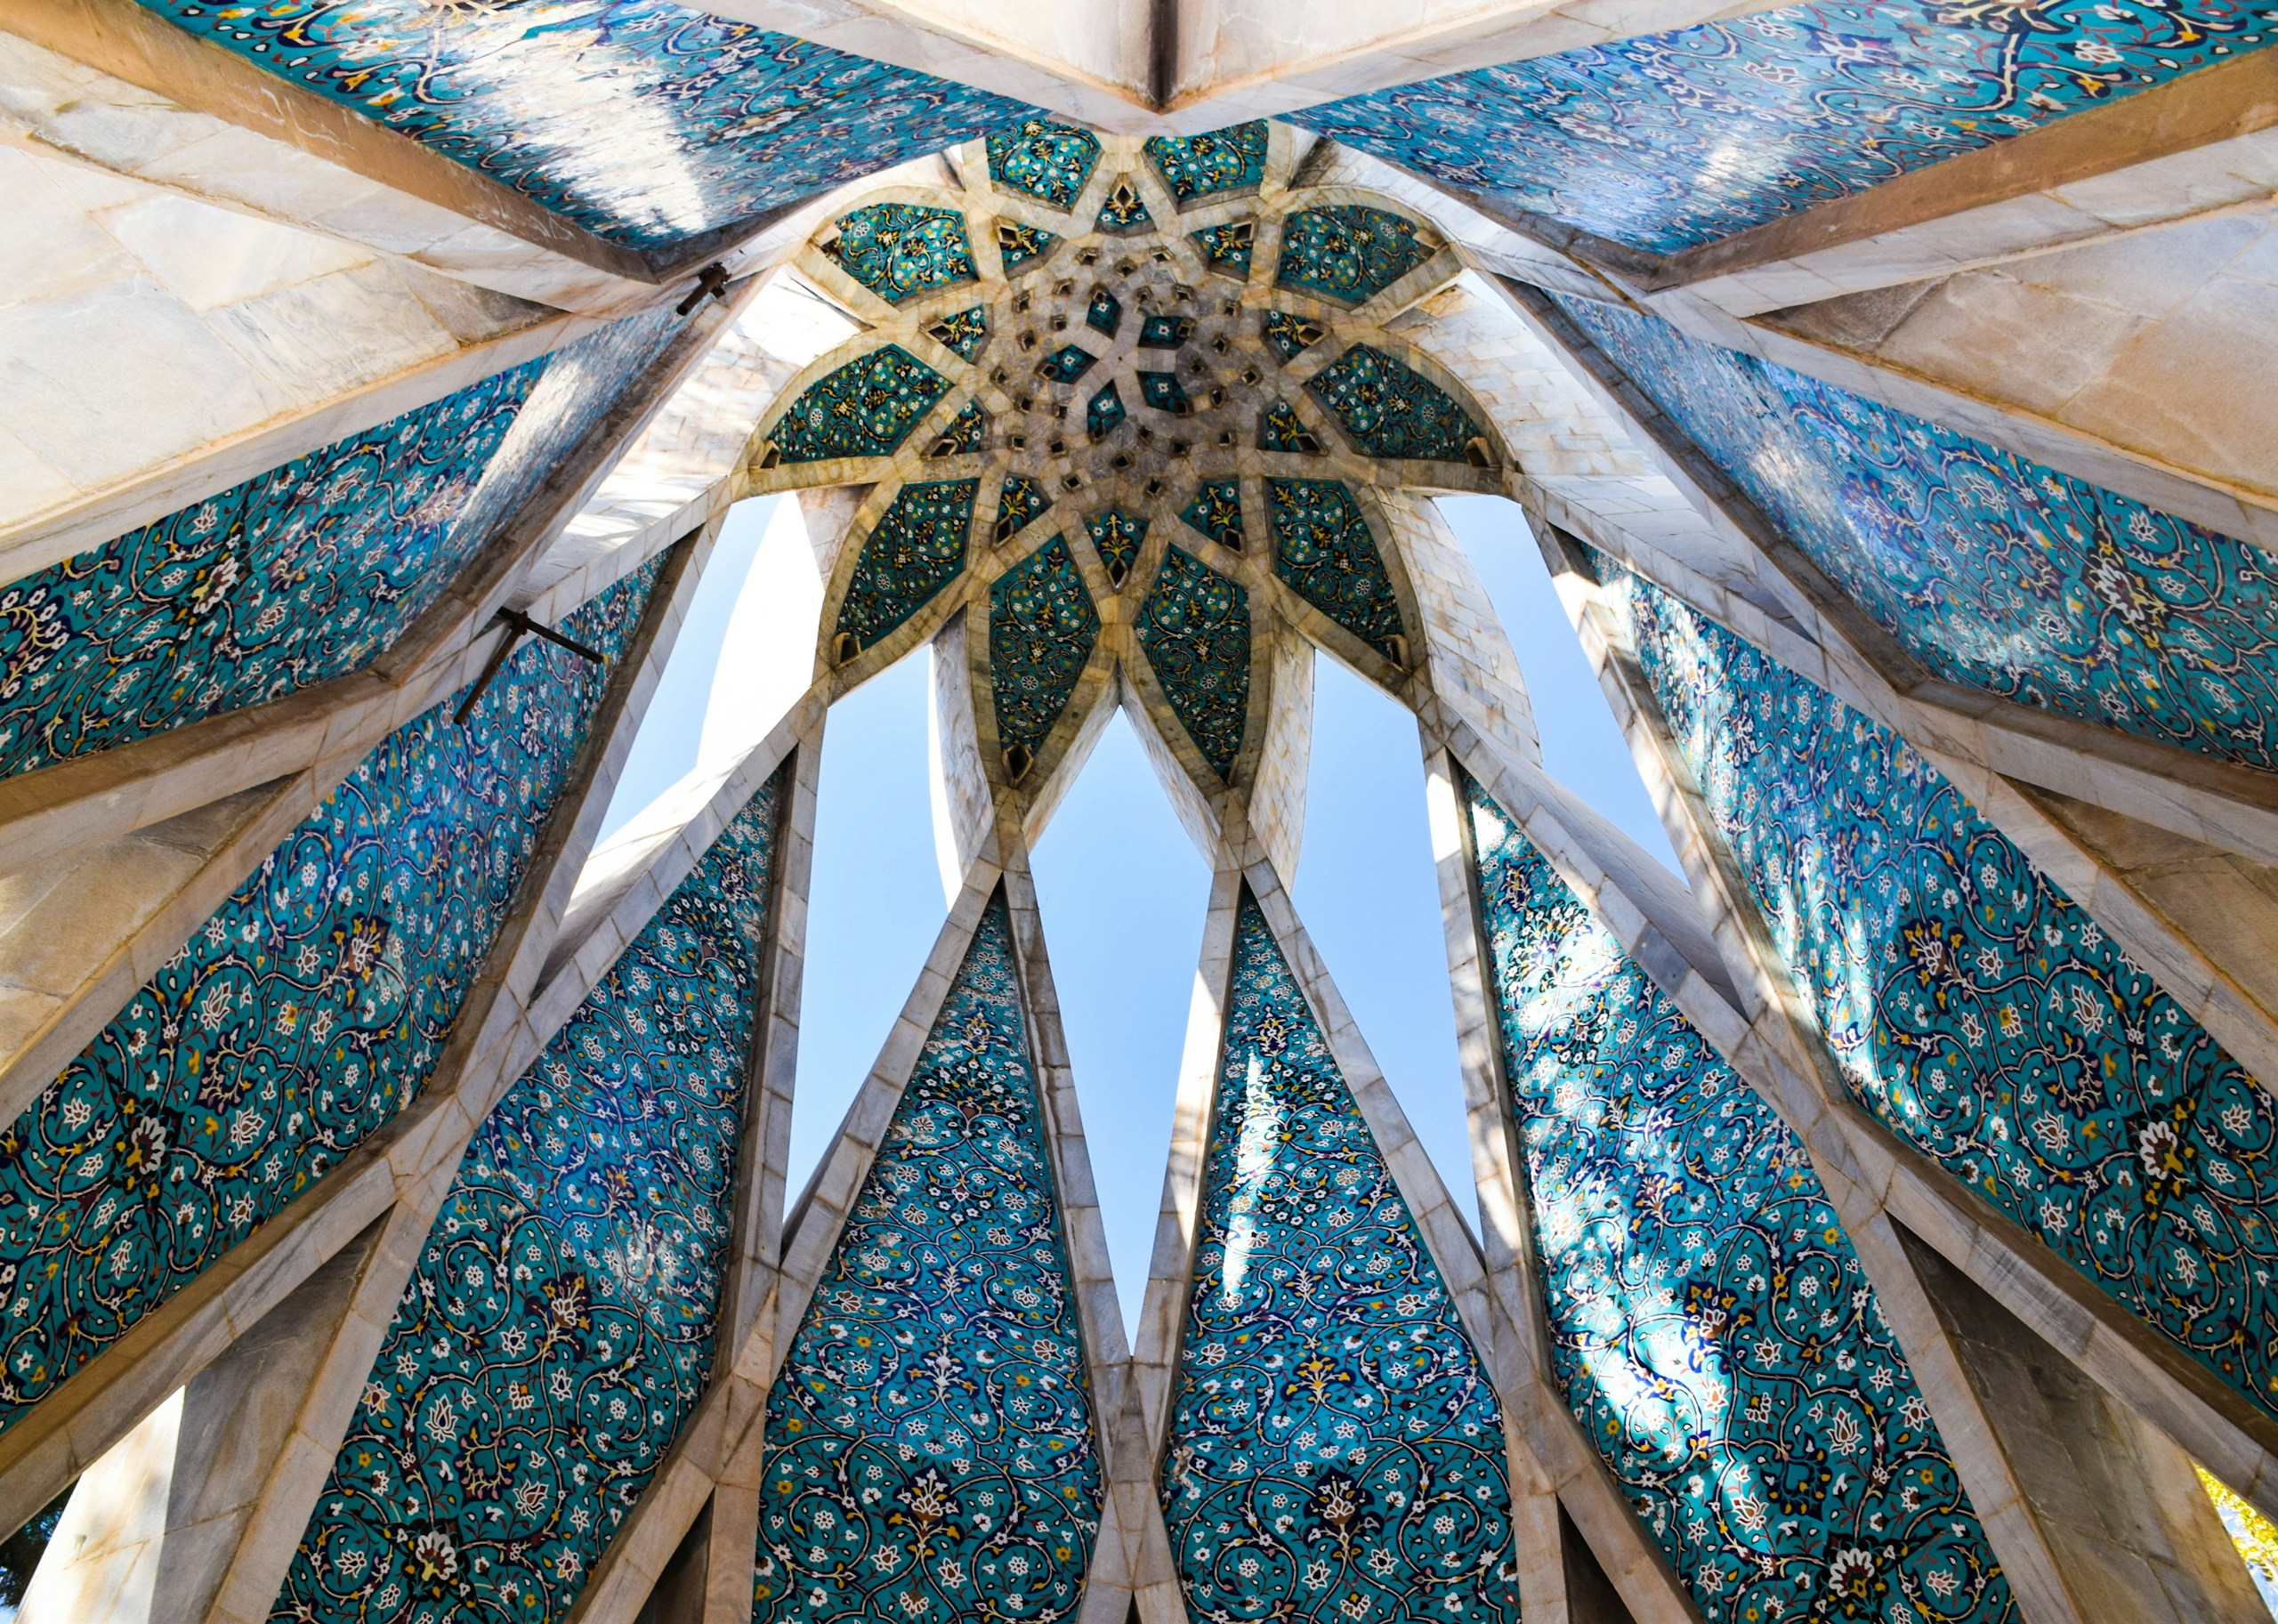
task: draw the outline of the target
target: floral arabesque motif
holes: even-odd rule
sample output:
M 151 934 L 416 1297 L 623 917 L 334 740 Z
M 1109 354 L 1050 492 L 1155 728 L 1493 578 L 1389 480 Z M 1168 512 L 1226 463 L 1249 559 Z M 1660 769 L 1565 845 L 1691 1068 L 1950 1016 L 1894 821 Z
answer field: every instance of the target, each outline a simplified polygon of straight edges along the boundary
M 1293 407 L 1285 400 L 1277 399 L 1270 400 L 1259 414 L 1257 430 L 1259 448 L 1267 452 L 1318 455 L 1323 450 L 1319 439 L 1305 424 Z
M 1052 1624 L 1075 1616 L 1098 1526 L 1104 1486 L 1080 1332 L 1005 907 L 1000 896 L 987 908 L 768 1400 L 754 1616 L 758 1624 L 817 1620 L 989 1619 L 1003 1624 Z
M 0 589 L 0 774 L 28 771 L 269 700 L 353 671 L 400 638 L 681 327 L 668 310 L 625 319 L 570 345 L 300 458 Z
M 1150 524 L 1144 517 L 1110 508 L 1086 517 L 1085 525 L 1095 549 L 1113 584 L 1119 586 L 1135 561 Z
M 1706 1618 L 1721 1624 L 1790 1618 L 2013 1620 L 2018 1611 L 1916 1382 L 1804 1149 L 1771 1108 L 1738 1078 L 1478 785 L 1467 784 L 1466 806 L 1504 1066 L 1526 1166 L 1525 1185 L 1550 1326 L 1550 1363 L 1569 1405 Z
M 868 649 L 915 614 L 962 570 L 970 539 L 978 480 L 909 483 L 899 489 L 863 544 L 836 623 L 836 634 L 854 636 L 858 649 Z
M 893 305 L 943 287 L 974 280 L 977 276 L 962 215 L 955 210 L 892 202 L 860 207 L 836 221 L 837 235 L 820 250 L 856 280 Z
M 780 770 L 726 828 L 481 1126 L 430 1232 L 271 1616 L 280 1624 L 404 1624 L 459 1615 L 545 1620 L 563 1618 L 693 1410 L 711 1370 L 761 974 L 776 825 L 788 767 Z
M 1268 153 L 1268 126 L 1262 119 L 1192 137 L 1159 136 L 1148 139 L 1142 149 L 1181 208 L 1203 198 L 1256 188 L 1262 183 Z
M 1059 240 L 1058 236 L 1027 222 L 999 219 L 996 234 L 1004 272 L 1009 276 L 1031 261 L 1048 254 Z
M 987 419 L 980 399 L 968 400 L 925 452 L 927 458 L 937 458 L 977 453 L 984 448 Z
M 927 328 L 928 335 L 967 361 L 975 360 L 987 343 L 988 332 L 986 312 L 983 307 L 976 306 L 941 319 Z
M 998 537 L 999 540 L 1008 539 L 1049 509 L 1052 501 L 1036 479 L 1024 476 L 1014 476 L 1005 480 L 1001 485 Z
M 771 440 L 781 462 L 809 462 L 844 456 L 890 456 L 949 388 L 949 381 L 898 344 L 890 343 L 844 365 L 808 387 L 773 427 Z
M 1169 547 L 1142 608 L 1135 632 L 1168 702 L 1200 753 L 1222 779 L 1229 778 L 1240 748 L 1248 707 L 1251 619 L 1245 589 L 1175 545 Z
M 1103 440 L 1126 420 L 1127 413 L 1116 383 L 1111 382 L 1099 390 L 1086 405 L 1086 431 L 1094 443 Z
M 2270 1327 L 2278 1322 L 2278 1107 L 2197 1023 L 1927 762 L 1893 734 L 1628 571 L 1601 559 L 1598 571 L 1684 759 L 1852 1092 L 1886 1126 L 2057 1251 L 2100 1289 L 2267 1412 L 2278 1416 Z
M 1907 650 L 1938 675 L 2034 707 L 2270 771 L 2278 769 L 2278 578 L 2265 551 L 1787 369 L 1689 339 L 1659 319 L 1564 298 L 1560 304 L 1773 520 Z
M 1418 223 L 1385 210 L 1356 205 L 1308 207 L 1286 217 L 1275 285 L 1355 306 L 1373 297 L 1432 257 L 1435 246 L 1420 238 Z
M 1306 387 L 1337 421 L 1355 449 L 1374 457 L 1466 462 L 1472 442 L 1483 433 L 1479 425 L 1444 390 L 1393 357 L 1366 344 L 1356 343 L 1306 383 Z
M 317 812 L 296 828 L 0 1137 L 1 1426 L 12 1422 L 287 1205 L 416 1095 L 505 918 L 608 679 L 574 654 L 527 639 L 459 728 L 453 698 L 416 716 L 376 747 Z M 654 562 L 566 619 L 568 634 L 617 658 L 635 629 L 657 574 Z
M 1183 521 L 1210 539 L 1234 551 L 1242 551 L 1244 537 L 1239 481 L 1204 482 L 1181 515 Z
M 2034 0 L 2030 4 L 1984 4 L 1978 0 L 1825 0 L 1366 93 L 1289 115 L 1303 126 L 1426 176 L 1651 252 L 1668 253 L 1723 238 L 2272 43 L 2274 13 L 2265 0 Z
M 171 23 L 486 174 L 602 236 L 639 247 L 660 246 L 747 219 L 1038 113 L 1018 101 L 660 0 L 583 0 L 551 8 L 538 24 L 519 5 L 432 5 L 425 0 L 267 0 L 256 6 L 198 0 L 141 0 Z
M 1265 481 L 1277 575 L 1301 596 L 1395 665 L 1406 664 L 1405 629 L 1399 603 L 1383 559 L 1352 490 L 1339 481 L 1277 480 Z
M 1253 264 L 1255 243 L 1255 222 L 1240 221 L 1201 228 L 1189 234 L 1203 253 L 1209 271 L 1246 281 Z
M 1326 335 L 1326 331 L 1318 324 L 1280 311 L 1268 310 L 1261 317 L 1260 329 L 1263 339 L 1286 364 Z
M 1020 747 L 1031 755 L 1039 750 L 1064 708 L 1096 642 L 1101 621 L 1064 537 L 1057 536 L 996 582 L 991 589 L 990 621 L 990 667 L 998 740 L 1001 747 Z
M 1141 195 L 1127 179 L 1117 183 L 1103 201 L 1095 222 L 1095 230 L 1116 234 L 1128 234 L 1152 228 L 1153 219 Z
M 1501 1414 L 1481 1360 L 1257 902 L 1245 893 L 1238 913 L 1224 1044 L 1207 1156 L 1196 1262 L 1159 1487 L 1175 1557 L 1193 1617 L 1216 1620 L 1461 1620 L 1463 1624 L 1515 1624 L 1520 1617 Z
M 1032 117 L 1010 129 L 991 132 L 985 141 L 986 160 L 991 181 L 1063 211 L 1072 207 L 1086 185 L 1103 149 L 1096 137 L 1088 130 Z

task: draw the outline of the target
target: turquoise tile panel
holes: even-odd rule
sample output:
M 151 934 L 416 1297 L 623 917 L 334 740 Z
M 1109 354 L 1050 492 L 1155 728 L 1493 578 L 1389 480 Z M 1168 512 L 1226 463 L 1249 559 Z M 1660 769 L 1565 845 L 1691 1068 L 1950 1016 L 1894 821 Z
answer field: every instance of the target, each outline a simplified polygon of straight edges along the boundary
M 1175 375 L 1170 372 L 1141 371 L 1136 374 L 1143 400 L 1149 407 L 1175 416 L 1188 416 L 1192 408 L 1190 400 Z
M 2264 551 L 1812 378 L 1685 337 L 1662 321 L 1581 301 L 1561 301 L 1570 314 L 1787 535 L 1919 660 L 1941 677 L 2037 707 L 2266 770 L 2278 770 L 2278 571 Z
M 1005 479 L 1001 487 L 998 534 L 999 539 L 1007 539 L 1048 510 L 1053 502 L 1038 480 L 1025 476 L 1015 476 Z
M 424 1245 L 271 1615 L 275 1624 L 408 1624 L 449 1618 L 563 1619 L 693 1410 L 712 1369 L 751 1054 L 758 1021 L 778 807 L 788 792 L 786 765 L 737 814 L 476 1134 Z
M 1469 456 L 1468 445 L 1483 432 L 1468 412 L 1435 384 L 1393 357 L 1369 345 L 1355 343 L 1307 382 L 1306 387 L 1336 420 L 1355 449 L 1369 456 L 1464 463 Z
M 1268 149 L 1268 125 L 1262 119 L 1192 137 L 1157 136 L 1143 144 L 1143 153 L 1181 208 L 1202 198 L 1256 189 L 1263 182 Z
M 1277 399 L 1268 401 L 1259 414 L 1257 428 L 1258 448 L 1266 452 L 1317 455 L 1323 450 L 1320 441 L 1288 401 Z
M 1638 1517 L 1710 1624 L 1809 1618 L 2015 1620 L 2020 1613 L 1908 1363 L 1800 1142 L 1643 973 L 1492 799 L 1467 781 L 1466 801 L 1492 993 L 1547 1315 L 1553 1378 Z
M 986 909 L 767 1402 L 755 1594 L 756 1624 L 819 1620 L 1057 1624 L 1076 1618 L 1105 1491 L 1078 1312 L 1006 911 L 1000 898 Z
M 1241 745 L 1249 702 L 1251 618 L 1245 589 L 1174 545 L 1167 553 L 1143 606 L 1135 634 L 1170 705 L 1199 752 L 1222 779 L 1229 778 Z
M 1111 340 L 1119 331 L 1123 312 L 1121 303 L 1111 291 L 1102 286 L 1095 289 L 1087 306 L 1086 318 L 1087 326 Z
M 1517 1624 L 1520 1614 L 1503 1422 L 1484 1365 L 1257 903 L 1245 893 L 1238 913 L 1225 1034 L 1205 1167 L 1195 1264 L 1159 1486 L 1180 1580 L 1194 1619 Z
M 898 344 L 890 343 L 844 365 L 808 387 L 773 428 L 773 440 L 785 464 L 842 457 L 889 456 L 947 391 L 949 382 Z
M 1268 480 L 1265 488 L 1277 576 L 1295 592 L 1395 665 L 1406 664 L 1405 628 L 1399 603 L 1382 556 L 1351 488 L 1336 481 Z
M 1242 550 L 1244 538 L 1239 481 L 1204 482 L 1182 514 L 1183 521 L 1212 540 L 1238 552 Z
M 1351 305 L 1358 305 L 1387 288 L 1429 259 L 1435 249 L 1419 238 L 1418 223 L 1388 211 L 1355 204 L 1312 207 L 1293 213 L 1285 219 L 1275 285 Z
M 1069 343 L 1062 346 L 1038 364 L 1038 375 L 1054 383 L 1067 384 L 1078 381 L 1098 360 L 1093 353 L 1078 345 Z
M 836 634 L 852 634 L 860 649 L 868 649 L 924 607 L 962 570 L 969 545 L 979 482 L 976 479 L 910 483 L 901 487 L 864 541 L 836 623 Z
M 1095 222 L 1095 229 L 1104 233 L 1129 234 L 1153 228 L 1154 222 L 1141 196 L 1128 180 L 1118 182 L 1103 204 Z
M 1097 641 L 1101 622 L 1065 539 L 1057 536 L 997 581 L 990 591 L 990 670 L 999 747 L 1019 745 L 1032 755 L 1039 751 L 1065 707 Z
M 601 698 L 607 676 L 579 657 L 526 638 L 461 728 L 452 722 L 457 695 L 420 715 L 376 747 L 314 813 L 295 828 L 0 1137 L 0 1426 L 7 1426 L 288 1205 L 418 1094 L 504 921 Z M 616 658 L 633 635 L 656 577 L 653 562 L 566 619 L 563 629 Z
M 1247 279 L 1254 263 L 1255 223 L 1244 221 L 1202 228 L 1190 234 L 1192 240 L 1199 246 L 1210 270 L 1242 280 Z
M 2034 0 L 2029 4 L 1949 4 L 1947 0 L 1829 0 L 1397 86 L 1295 112 L 1293 122 L 1429 178 L 1651 252 L 1668 253 L 1717 239 L 2147 88 L 2273 42 L 2274 8 L 2268 0 Z
M 1000 218 L 996 231 L 1000 257 L 1005 273 L 1010 275 L 1048 253 L 1059 239 L 1056 235 L 1026 222 Z
M 1097 138 L 1087 130 L 1040 118 L 1029 118 L 1010 128 L 990 132 L 986 140 L 986 160 L 991 181 L 998 186 L 1026 194 L 1063 212 L 1072 207 L 1086 184 L 1103 150 Z
M 857 209 L 836 221 L 836 233 L 822 251 L 852 278 L 889 303 L 899 305 L 915 297 L 974 280 L 977 275 L 962 215 L 954 210 L 890 201 Z
M 660 0 L 573 0 L 540 9 L 486 0 L 437 8 L 423 0 L 141 0 L 148 8 L 187 31 L 501 182 L 603 237 L 639 248 L 658 248 L 811 198 L 873 172 L 1038 115 L 1022 102 Z
M 1085 523 L 1093 545 L 1111 580 L 1119 585 L 1135 562 L 1150 525 L 1143 517 L 1111 509 L 1086 517 Z
M 986 312 L 983 307 L 976 306 L 943 318 L 927 328 L 928 335 L 967 361 L 974 360 L 986 344 L 988 335 Z
M 978 453 L 985 445 L 987 418 L 979 399 L 966 401 L 926 453 L 930 458 Z
M 1127 419 L 1127 411 L 1116 384 L 1111 382 L 1094 394 L 1086 407 L 1086 423 L 1087 434 L 1094 442 L 1103 440 Z
M 70 759 L 271 699 L 353 671 L 394 642 L 617 401 L 625 386 L 665 347 L 682 323 L 667 310 L 626 319 L 564 348 L 288 463 L 98 547 L 0 588 L 0 776 Z
M 1898 738 L 1629 572 L 1600 560 L 1607 590 L 1676 741 L 1852 1092 L 1883 1124 L 2043 1241 L 2149 1328 L 2270 1414 L 2278 1416 L 2270 1327 L 2278 1323 L 2278 1106 L 2196 1022 L 1951 784 Z
M 1261 318 L 1261 335 L 1283 362 L 1289 361 L 1325 336 L 1325 329 L 1315 323 L 1280 311 L 1267 310 Z

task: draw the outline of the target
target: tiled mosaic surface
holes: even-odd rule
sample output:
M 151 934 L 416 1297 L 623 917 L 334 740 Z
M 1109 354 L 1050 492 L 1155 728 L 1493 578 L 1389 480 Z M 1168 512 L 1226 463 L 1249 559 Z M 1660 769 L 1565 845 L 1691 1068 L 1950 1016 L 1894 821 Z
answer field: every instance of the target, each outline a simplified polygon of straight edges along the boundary
M 1307 428 L 1296 411 L 1285 400 L 1270 400 L 1258 416 L 1258 447 L 1264 451 L 1279 453 L 1319 454 L 1322 449 L 1318 438 Z
M 1267 344 L 1284 362 L 1291 360 L 1326 335 L 1324 328 L 1285 311 L 1268 310 L 1261 315 L 1261 335 Z
M 928 457 L 943 457 L 977 453 L 984 448 L 986 438 L 987 416 L 980 400 L 976 399 L 967 401 L 955 415 L 927 451 Z
M 1000 220 L 997 229 L 997 238 L 1003 270 L 1009 276 L 1050 251 L 1059 241 L 1058 236 L 1026 222 Z
M 1421 240 L 1416 222 L 1385 210 L 1358 205 L 1313 206 L 1286 217 L 1274 284 L 1351 305 L 1361 303 L 1388 287 L 1430 258 L 1434 250 L 1429 240 Z
M 1056 350 L 1038 366 L 1038 375 L 1054 383 L 1070 384 L 1078 380 L 1096 363 L 1097 357 L 1079 344 L 1067 343 Z
M 553 645 L 526 638 L 461 728 L 452 722 L 456 696 L 406 723 L 369 755 L 0 1136 L 1 1426 L 11 1422 L 286 1207 L 418 1093 L 505 916 L 607 682 L 604 672 Z M 656 577 L 654 562 L 566 619 L 563 629 L 615 658 L 634 631 Z
M 637 247 L 659 246 L 819 194 L 858 177 L 1035 115 L 1022 103 L 913 70 L 895 68 L 662 0 L 580 0 L 538 13 L 485 0 L 439 8 L 420 0 L 263 0 L 257 6 L 206 0 L 141 0 L 166 20 L 526 194 L 600 235 Z
M 1685 337 L 1660 320 L 1581 300 L 1560 304 L 1790 537 L 1914 656 L 1936 675 L 2026 704 L 2267 770 L 2278 769 L 2278 572 L 2263 551 L 1809 377 Z
M 1127 234 L 1152 228 L 1153 219 L 1140 193 L 1127 180 L 1119 182 L 1111 190 L 1097 215 L 1095 228 L 1103 232 Z
M 999 534 L 1006 538 L 1045 513 L 1051 505 L 1050 499 L 1037 480 L 1025 476 L 1016 476 L 1004 481 L 1000 490 Z
M 1670 252 L 1722 238 L 2272 43 L 2274 15 L 2266 0 L 2030 0 L 2017 4 L 1953 4 L 1945 0 L 1838 0 L 1786 8 L 1361 94 L 1289 115 L 1297 124 L 1428 177 L 1651 252 Z
M 405 1624 L 447 1618 L 562 1619 L 693 1410 L 711 1370 L 752 1041 L 756 1029 L 778 804 L 787 792 L 787 765 L 745 806 L 496 1108 L 475 1136 L 422 1252 L 271 1616 L 278 1624 Z
M 1237 920 L 1225 1039 L 1207 1157 L 1195 1269 L 1159 1486 L 1180 1580 L 1197 1620 L 1463 1620 L 1465 1624 L 1515 1624 L 1520 1616 L 1502 1418 L 1485 1371 L 1419 1233 L 1257 904 L 1245 894 Z
M 929 335 L 967 361 L 975 360 L 986 343 L 988 335 L 987 316 L 983 307 L 976 306 L 944 318 L 927 328 Z
M 1175 416 L 1186 416 L 1192 410 L 1190 400 L 1175 375 L 1170 372 L 1141 371 L 1136 374 L 1143 403 L 1155 409 Z
M 1086 310 L 1086 325 L 1111 340 L 1119 328 L 1123 310 L 1121 303 L 1111 291 L 1103 287 L 1095 289 Z
M 1159 136 L 1146 141 L 1142 150 L 1181 208 L 1199 200 L 1227 193 L 1254 190 L 1262 183 L 1268 153 L 1268 125 L 1261 120 L 1191 137 Z
M 1071 208 L 1088 182 L 1102 150 L 1098 140 L 1089 130 L 1033 117 L 1011 127 L 990 132 L 985 147 L 987 167 L 993 183 L 1027 195 L 1062 211 Z
M 838 234 L 824 252 L 852 279 L 895 305 L 926 293 L 974 280 L 977 276 L 962 215 L 955 210 L 889 201 L 856 209 L 836 222 Z
M 852 634 L 860 648 L 869 648 L 916 613 L 962 570 L 971 536 L 978 480 L 909 483 L 901 488 L 864 541 L 834 630 L 838 634 Z
M 1204 482 L 1182 514 L 1183 521 L 1210 539 L 1235 551 L 1242 550 L 1244 536 L 1239 481 Z
M 1467 784 L 1466 806 L 1503 1062 L 1519 1135 L 1556 1383 L 1643 1523 L 1711 1624 L 1794 1618 L 2013 1620 L 2019 1613 L 1919 1388 L 1802 1145 L 1632 961 L 1491 798 Z
M 1033 753 L 1038 751 L 1062 713 L 1096 642 L 1101 622 L 1064 537 L 1056 537 L 998 580 L 991 588 L 990 618 L 990 669 L 998 742 L 1004 747 L 1018 745 Z
M 1250 222 L 1238 222 L 1199 229 L 1189 235 L 1200 249 L 1211 270 L 1246 281 L 1253 264 L 1255 226 Z
M 2268 1329 L 2278 1321 L 2278 1107 L 2197 1023 L 1927 762 L 1892 734 L 1626 570 L 1600 559 L 1598 570 L 1685 761 L 1851 1090 L 1882 1123 L 2056 1250 L 2100 1289 L 2269 1413 L 2278 1416 L 2278 1379 Z
M 1002 899 L 985 911 L 768 1402 L 754 1615 L 758 1624 L 826 1620 L 1001 1620 L 1006 1624 L 1051 1624 L 1075 1617 L 1105 1490 L 1051 1162 Z
M 682 323 L 668 310 L 625 319 L 569 346 L 293 461 L 0 590 L 0 776 L 71 758 L 271 699 L 355 670 L 392 643 L 611 408 L 626 385 L 665 347 Z
M 1222 779 L 1229 777 L 1240 747 L 1248 707 L 1251 619 L 1246 590 L 1174 545 L 1168 550 L 1142 608 L 1135 632 L 1171 707 L 1200 753 Z
M 1086 427 L 1087 434 L 1095 443 L 1103 440 L 1126 420 L 1127 412 L 1116 384 L 1111 382 L 1097 392 L 1087 403 L 1086 409 Z
M 1092 544 L 1112 580 L 1121 581 L 1135 561 L 1149 528 L 1148 520 L 1142 516 L 1111 509 L 1086 517 L 1085 524 Z
M 1404 622 L 1386 568 L 1353 491 L 1340 481 L 1267 480 L 1265 488 L 1277 576 L 1304 598 L 1395 665 L 1405 664 Z
M 1356 451 L 1373 457 L 1466 462 L 1467 443 L 1483 432 L 1478 424 L 1445 391 L 1395 358 L 1369 345 L 1355 343 L 1307 382 L 1306 387 L 1339 424 Z
M 847 363 L 809 386 L 774 427 L 772 438 L 785 463 L 817 461 L 843 456 L 882 456 L 891 454 L 948 389 L 948 380 L 897 344 L 889 344 Z

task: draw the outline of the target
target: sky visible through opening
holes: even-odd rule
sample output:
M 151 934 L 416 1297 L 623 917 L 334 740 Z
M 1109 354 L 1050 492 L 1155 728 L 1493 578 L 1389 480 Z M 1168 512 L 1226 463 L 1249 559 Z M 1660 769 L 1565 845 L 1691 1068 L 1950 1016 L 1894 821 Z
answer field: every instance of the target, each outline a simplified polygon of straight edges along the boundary
M 1149 1268 L 1209 880 L 1207 863 L 1178 822 L 1126 718 L 1108 726 L 1033 852 L 1034 877 L 1127 1337 L 1136 1326 Z M 1478 1222 L 1417 730 L 1405 708 L 1325 655 L 1317 658 L 1314 728 L 1305 836 L 1291 898 L 1377 1062 L 1460 1212 Z M 788 1184 L 794 1199 L 806 1185 L 900 1012 L 947 916 L 928 788 L 928 653 L 921 649 L 837 703 L 825 727 Z M 604 826 L 612 832 L 698 766 L 717 767 L 720 739 L 756 740 L 788 702 L 783 681 L 750 681 L 752 627 L 787 590 L 784 570 L 805 557 L 796 507 L 763 498 L 734 508 L 627 764 Z M 1494 497 L 1442 498 L 1441 507 L 1478 570 L 1524 670 L 1548 769 L 1674 871 L 1676 860 L 1517 505 Z

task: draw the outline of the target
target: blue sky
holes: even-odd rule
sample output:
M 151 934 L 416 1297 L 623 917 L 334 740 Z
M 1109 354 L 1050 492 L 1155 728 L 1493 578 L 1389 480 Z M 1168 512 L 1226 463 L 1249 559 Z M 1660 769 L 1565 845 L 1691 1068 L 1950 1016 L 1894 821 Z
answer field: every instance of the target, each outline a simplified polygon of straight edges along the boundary
M 1207 865 L 1176 820 L 1126 722 L 1109 728 L 1033 854 L 1037 888 L 1127 1327 L 1135 1321 L 1147 1271 L 1208 879 Z M 1397 704 L 1325 656 L 1317 661 L 1315 729 L 1304 848 L 1291 895 L 1410 1121 L 1465 1213 L 1476 1213 L 1413 718 Z M 912 986 L 945 915 L 926 782 L 927 657 L 921 650 L 839 702 L 828 723 L 820 779 L 789 1178 L 795 1193 L 813 1168 Z M 1441 505 L 1483 578 L 1527 677 L 1548 768 L 1674 869 L 1675 860 L 1517 506 L 1496 497 L 1456 497 Z M 736 594 L 748 579 L 774 500 L 742 504 L 724 527 L 706 591 L 688 618 L 607 820 L 612 829 L 692 767 Z

